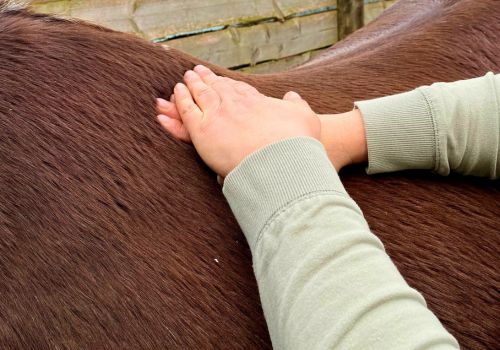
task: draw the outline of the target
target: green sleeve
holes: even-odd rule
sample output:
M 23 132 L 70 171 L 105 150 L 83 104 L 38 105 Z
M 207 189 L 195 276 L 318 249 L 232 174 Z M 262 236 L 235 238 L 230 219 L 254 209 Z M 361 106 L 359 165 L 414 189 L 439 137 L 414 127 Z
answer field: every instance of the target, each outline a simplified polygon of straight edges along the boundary
M 356 102 L 355 106 L 361 110 L 364 119 L 368 148 L 368 174 L 411 169 L 429 169 L 446 176 L 452 171 L 467 175 L 486 176 L 496 180 L 500 175 L 500 76 L 489 73 L 482 77 L 450 83 L 436 83 L 430 86 L 424 86 L 406 93 L 365 101 Z
M 253 257 L 253 265 L 264 312 L 274 349 L 306 350 L 321 349 L 424 349 L 433 350 L 458 349 L 458 344 L 428 308 L 422 295 L 407 284 L 385 251 L 381 242 L 370 230 L 359 208 L 346 192 L 321 143 L 310 137 L 297 137 L 271 144 L 250 155 L 225 178 L 223 192 L 248 241 Z

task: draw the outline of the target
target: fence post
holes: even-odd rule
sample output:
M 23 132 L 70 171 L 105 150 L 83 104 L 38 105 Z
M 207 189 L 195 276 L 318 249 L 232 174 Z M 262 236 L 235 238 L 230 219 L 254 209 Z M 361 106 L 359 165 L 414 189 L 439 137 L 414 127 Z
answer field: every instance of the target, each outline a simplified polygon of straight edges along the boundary
M 364 0 L 337 0 L 337 8 L 338 30 L 338 41 L 343 39 L 350 34 L 363 26 L 363 20 Z

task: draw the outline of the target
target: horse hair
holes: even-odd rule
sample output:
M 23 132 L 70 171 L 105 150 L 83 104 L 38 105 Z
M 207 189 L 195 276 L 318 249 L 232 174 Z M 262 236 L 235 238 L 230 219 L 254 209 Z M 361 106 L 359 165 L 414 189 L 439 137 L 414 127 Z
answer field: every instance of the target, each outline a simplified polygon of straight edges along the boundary
M 496 0 L 426 1 L 400 0 L 379 18 L 307 64 L 287 72 L 267 75 L 247 75 L 214 66 L 174 49 L 149 43 L 139 38 L 75 20 L 68 21 L 0 4 L 0 33 L 0 349 L 90 348 L 138 349 L 267 349 L 271 347 L 252 269 L 250 251 L 213 175 L 191 147 L 168 136 L 155 120 L 155 97 L 168 98 L 186 70 L 201 62 L 226 76 L 250 82 L 265 94 L 278 97 L 293 89 L 302 95 L 319 114 L 351 110 L 353 101 L 406 91 L 425 84 L 469 78 L 500 70 L 500 7 Z M 423 171 L 367 176 L 360 166 L 340 172 L 345 188 L 361 207 L 374 233 L 379 236 L 407 282 L 424 294 L 430 308 L 465 349 L 495 349 L 499 338 L 499 193 L 498 184 L 488 180 L 453 175 L 445 178 Z

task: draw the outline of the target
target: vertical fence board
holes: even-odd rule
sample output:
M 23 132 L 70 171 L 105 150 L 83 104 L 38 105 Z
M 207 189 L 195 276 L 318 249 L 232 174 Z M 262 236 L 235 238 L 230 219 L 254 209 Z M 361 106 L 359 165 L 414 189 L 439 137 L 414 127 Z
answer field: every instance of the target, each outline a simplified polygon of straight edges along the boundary
M 363 22 L 364 0 L 338 0 L 337 4 L 338 20 L 338 35 L 339 41 L 363 26 Z

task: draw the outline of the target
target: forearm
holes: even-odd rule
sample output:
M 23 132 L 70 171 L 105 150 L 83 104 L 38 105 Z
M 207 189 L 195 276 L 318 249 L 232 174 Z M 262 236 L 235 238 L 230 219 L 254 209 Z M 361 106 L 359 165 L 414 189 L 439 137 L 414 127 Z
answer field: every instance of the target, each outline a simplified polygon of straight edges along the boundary
M 368 172 L 373 173 L 409 169 L 429 169 L 446 176 L 452 171 L 467 175 L 485 176 L 497 179 L 500 173 L 499 153 L 500 135 L 500 77 L 490 73 L 484 77 L 451 83 L 439 83 L 422 87 L 410 92 L 374 100 L 355 103 L 363 113 L 368 147 Z
M 326 115 L 320 116 L 322 123 L 322 141 L 337 169 L 347 164 L 368 162 L 367 172 L 371 174 L 411 169 L 426 169 L 435 171 L 442 175 L 447 175 L 452 171 L 467 175 L 487 176 L 494 179 L 500 177 L 500 77 L 490 73 L 484 77 L 451 83 L 437 83 L 430 86 L 424 86 L 410 92 L 354 103 L 360 109 L 339 115 Z
M 246 236 L 253 253 L 254 267 L 264 311 L 273 343 L 274 349 L 398 349 L 403 343 L 405 348 L 453 349 L 458 347 L 457 343 L 427 308 L 421 295 L 407 285 L 385 252 L 381 243 L 370 231 L 358 207 L 345 191 L 321 144 L 311 138 L 294 138 L 270 145 L 247 158 L 225 180 L 224 193 Z

